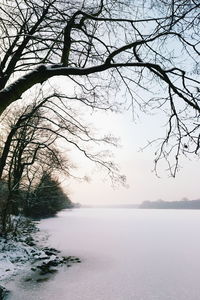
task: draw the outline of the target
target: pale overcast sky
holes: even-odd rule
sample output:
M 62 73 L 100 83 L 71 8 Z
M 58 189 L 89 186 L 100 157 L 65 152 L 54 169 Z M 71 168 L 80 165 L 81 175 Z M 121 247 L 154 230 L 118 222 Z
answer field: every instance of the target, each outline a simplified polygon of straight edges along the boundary
M 173 201 L 180 200 L 184 197 L 191 199 L 195 199 L 200 198 L 200 187 L 199 183 L 200 173 L 200 161 L 195 157 L 190 161 L 186 159 L 182 162 L 182 167 L 175 179 L 169 177 L 169 173 L 165 171 L 166 165 L 160 164 L 160 178 L 158 178 L 152 170 L 154 166 L 154 148 L 149 148 L 142 152 L 138 151 L 145 145 L 147 141 L 160 136 L 165 132 L 165 128 L 161 128 L 162 121 L 160 116 L 149 116 L 141 115 L 139 120 L 135 124 L 132 120 L 131 111 L 120 115 L 103 113 L 91 115 L 96 128 L 100 128 L 106 132 L 109 130 L 116 136 L 120 138 L 121 147 L 113 151 L 115 155 L 115 161 L 120 165 L 122 173 L 127 176 L 127 180 L 128 188 L 120 187 L 117 189 L 113 189 L 107 177 L 105 177 L 105 173 L 100 173 L 89 168 L 89 164 L 77 155 L 75 156 L 76 164 L 81 167 L 77 171 L 83 175 L 85 174 L 90 176 L 91 180 L 89 183 L 85 182 L 82 183 L 67 179 L 63 182 L 63 186 L 69 191 L 72 201 L 90 205 L 113 204 L 136 204 L 146 200 L 152 200 L 162 199 L 168 201 Z

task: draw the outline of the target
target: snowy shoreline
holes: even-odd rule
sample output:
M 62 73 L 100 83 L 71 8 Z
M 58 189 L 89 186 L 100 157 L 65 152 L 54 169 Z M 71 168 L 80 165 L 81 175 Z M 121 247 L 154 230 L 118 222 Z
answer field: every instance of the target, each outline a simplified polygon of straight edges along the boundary
M 27 229 L 18 237 L 6 240 L 5 238 L 0 238 L 0 300 L 7 299 L 7 295 L 13 292 L 12 289 L 7 291 L 7 284 L 11 281 L 15 281 L 15 276 L 24 274 L 26 275 L 23 280 L 27 281 L 38 282 L 42 282 L 50 279 L 52 274 L 53 274 L 59 270 L 59 267 L 66 264 L 68 268 L 77 263 L 81 263 L 81 261 L 78 257 L 72 256 L 62 256 L 59 250 L 54 248 L 48 247 L 48 235 L 40 230 L 32 223 L 33 227 L 32 228 L 27 235 Z
M 16 240 L 11 239 L 7 241 L 3 238 L 0 239 L 0 281 L 5 280 L 12 279 L 13 276 L 15 276 L 25 269 L 26 269 L 28 263 L 35 262 L 36 260 L 43 259 L 47 259 L 48 257 L 44 250 L 40 249 L 33 241 L 33 240 L 27 237 L 20 238 Z M 35 245 L 29 245 L 31 240 L 31 242 Z

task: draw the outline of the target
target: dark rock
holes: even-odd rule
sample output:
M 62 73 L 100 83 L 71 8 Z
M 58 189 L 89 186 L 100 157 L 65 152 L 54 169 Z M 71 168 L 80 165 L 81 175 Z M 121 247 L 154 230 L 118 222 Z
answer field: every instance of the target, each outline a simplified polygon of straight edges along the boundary
M 40 275 L 44 275 L 50 273 L 54 273 L 58 271 L 56 269 L 52 269 L 52 267 L 56 267 L 63 262 L 57 258 L 57 259 L 51 261 L 45 262 L 41 265 L 37 266 L 37 268 L 41 270 L 40 273 Z
M 0 285 L 0 300 L 5 300 L 9 292 L 7 289 Z
M 32 280 L 33 279 L 29 277 L 27 278 L 23 281 L 28 282 Z
M 53 252 L 49 250 L 46 250 L 44 251 L 46 255 L 51 256 L 51 255 L 55 255 L 55 252 Z
M 39 278 L 35 281 L 39 282 L 43 282 L 49 280 L 49 277 L 44 277 L 46 278 Z
M 49 256 L 53 255 L 57 255 L 55 254 L 60 253 L 60 251 L 54 248 L 50 248 L 46 247 L 42 249 L 45 253 L 45 254 Z
M 66 262 L 73 263 L 81 263 L 81 262 L 80 258 L 76 257 L 68 256 L 64 256 L 62 257 L 63 259 L 63 263 L 68 263 Z
M 45 260 L 43 259 L 47 260 L 45 259 L 50 259 L 50 256 L 44 257 L 41 256 L 36 259 L 38 260 Z
M 25 243 L 30 246 L 35 246 L 36 245 L 33 238 L 30 236 L 29 236 L 25 239 Z
M 66 267 L 70 267 L 75 263 L 80 263 L 81 261 L 78 257 L 72 256 L 57 256 L 59 251 L 53 248 L 50 248 L 46 247 L 41 250 L 48 256 L 44 257 L 44 256 L 40 258 L 40 257 L 36 260 L 43 260 L 42 264 L 37 265 L 36 267 L 31 269 L 33 271 L 39 270 L 38 271 L 40 272 L 36 273 L 40 276 L 49 275 L 54 273 L 58 271 L 57 268 L 59 266 L 65 264 L 68 266 Z M 43 281 L 43 277 L 37 280 L 37 282 Z M 44 280 L 45 281 L 46 280 L 45 277 Z
M 63 258 L 63 261 L 68 261 L 69 258 L 65 256 L 61 257 Z
M 53 273 L 51 274 L 58 272 L 58 270 L 56 269 L 50 269 L 50 273 Z
M 57 266 L 62 263 L 62 261 L 58 259 L 54 259 L 56 260 L 52 260 L 46 263 L 46 264 L 48 267 L 55 266 L 53 267 Z
M 42 270 L 39 274 L 41 275 L 52 274 L 57 272 L 59 270 L 53 269 L 45 269 L 47 270 Z
M 47 270 L 43 270 L 38 274 L 41 275 L 45 275 L 51 272 L 49 272 L 50 270 L 48 268 Z
M 36 246 L 36 243 L 31 241 L 25 244 L 27 244 L 28 245 L 32 247 L 32 246 Z

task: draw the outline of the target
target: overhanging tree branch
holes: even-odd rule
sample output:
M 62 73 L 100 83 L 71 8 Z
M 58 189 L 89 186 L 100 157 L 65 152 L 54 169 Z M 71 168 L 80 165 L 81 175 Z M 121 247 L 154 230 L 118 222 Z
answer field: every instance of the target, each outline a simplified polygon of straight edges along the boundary
M 32 88 L 37 84 L 41 84 L 54 77 L 61 76 L 72 79 L 76 90 L 74 92 L 77 103 L 81 97 L 85 104 L 92 108 L 119 107 L 119 102 L 113 100 L 113 94 L 121 93 L 122 89 L 127 91 L 124 96 L 125 102 L 132 106 L 133 110 L 137 107 L 143 111 L 148 108 L 161 109 L 168 115 L 169 111 L 173 114 L 171 100 L 176 110 L 181 123 L 173 122 L 175 133 L 171 129 L 168 139 L 183 136 L 177 126 L 181 124 L 186 124 L 182 128 L 188 127 L 188 138 L 198 151 L 197 128 L 194 124 L 199 124 L 200 102 L 199 93 L 200 89 L 198 80 L 200 47 L 199 40 L 199 1 L 182 2 L 178 1 L 150 0 L 145 1 L 145 5 L 141 6 L 141 1 L 126 1 L 98 0 L 83 1 L 43 0 L 39 2 L 32 0 L 17 1 L 15 5 L 9 0 L 1 0 L 0 33 L 1 38 L 0 53 L 1 58 L 0 65 L 0 114 L 12 103 L 24 96 L 25 92 Z M 145 100 L 139 95 L 145 91 Z M 183 145 L 180 154 L 185 151 Z

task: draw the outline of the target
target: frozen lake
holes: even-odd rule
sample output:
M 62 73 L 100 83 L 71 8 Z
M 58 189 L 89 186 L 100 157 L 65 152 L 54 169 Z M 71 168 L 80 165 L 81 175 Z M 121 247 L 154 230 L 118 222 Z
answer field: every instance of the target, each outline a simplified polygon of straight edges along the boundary
M 49 234 L 48 245 L 52 246 L 61 250 L 63 255 L 71 255 L 81 257 L 82 264 L 74 264 L 71 268 L 63 267 L 48 281 L 35 284 L 19 279 L 9 300 L 87 300 L 195 300 L 200 299 L 200 286 L 199 282 L 200 270 L 200 211 L 188 210 L 148 210 L 126 209 L 76 209 L 69 211 L 63 211 L 57 217 L 44 220 L 40 223 L 41 230 Z

